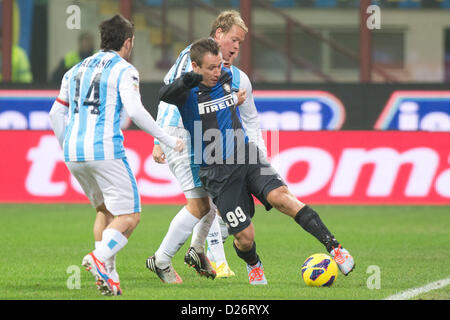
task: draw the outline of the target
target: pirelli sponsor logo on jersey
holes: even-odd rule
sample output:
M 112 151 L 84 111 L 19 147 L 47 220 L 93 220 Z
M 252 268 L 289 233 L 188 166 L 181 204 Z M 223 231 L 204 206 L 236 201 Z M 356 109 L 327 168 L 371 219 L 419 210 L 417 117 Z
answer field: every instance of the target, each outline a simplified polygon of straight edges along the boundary
M 218 99 L 201 103 L 198 104 L 199 112 L 200 115 L 212 113 L 230 107 L 234 105 L 234 100 L 232 94 L 229 94 L 229 95 L 222 97 Z

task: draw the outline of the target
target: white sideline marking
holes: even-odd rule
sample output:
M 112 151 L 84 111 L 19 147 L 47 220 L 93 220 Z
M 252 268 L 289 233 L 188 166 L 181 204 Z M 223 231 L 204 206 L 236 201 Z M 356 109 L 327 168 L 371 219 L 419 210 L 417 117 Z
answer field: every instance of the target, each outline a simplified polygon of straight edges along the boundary
M 447 279 L 442 279 L 428 284 L 424 286 L 417 288 L 410 289 L 399 293 L 388 297 L 383 300 L 405 300 L 410 299 L 416 296 L 430 291 L 439 289 L 444 287 L 450 284 L 450 278 L 445 278 Z

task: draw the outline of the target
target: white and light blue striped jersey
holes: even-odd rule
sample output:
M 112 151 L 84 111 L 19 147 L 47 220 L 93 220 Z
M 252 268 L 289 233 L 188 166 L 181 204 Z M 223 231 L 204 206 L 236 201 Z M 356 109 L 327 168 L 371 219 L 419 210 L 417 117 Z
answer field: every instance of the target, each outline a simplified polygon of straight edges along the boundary
M 69 107 L 68 120 L 65 133 L 63 147 L 65 161 L 84 161 L 99 160 L 120 159 L 125 157 L 125 150 L 123 144 L 123 136 L 120 126 L 120 118 L 123 108 L 120 92 L 122 78 L 126 78 L 127 82 L 134 81 L 138 93 L 139 77 L 137 70 L 117 53 L 113 51 L 101 51 L 87 58 L 69 70 L 63 78 L 59 100 L 67 102 Z
M 178 127 L 183 128 L 183 123 L 178 108 L 174 105 L 168 104 L 162 101 L 159 104 L 157 118 L 157 122 L 160 127 Z M 185 73 L 192 71 L 192 66 L 190 56 L 190 52 L 191 44 L 180 53 L 177 59 L 175 64 L 171 68 L 164 78 L 165 85 L 171 83 Z

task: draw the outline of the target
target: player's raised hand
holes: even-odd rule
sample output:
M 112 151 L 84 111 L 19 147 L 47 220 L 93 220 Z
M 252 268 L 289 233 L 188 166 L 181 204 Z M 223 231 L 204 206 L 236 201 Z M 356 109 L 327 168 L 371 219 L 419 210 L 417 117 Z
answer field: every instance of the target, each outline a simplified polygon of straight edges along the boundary
M 244 89 L 240 89 L 236 94 L 238 98 L 238 102 L 237 105 L 240 105 L 245 101 L 246 97 L 246 90 Z
M 189 72 L 183 75 L 183 82 L 187 88 L 191 89 L 192 88 L 196 87 L 203 79 L 202 75 L 198 74 L 194 72 Z
M 155 143 L 152 154 L 153 158 L 156 163 L 163 164 L 166 162 L 165 159 L 165 154 L 162 149 L 160 145 L 156 144 Z

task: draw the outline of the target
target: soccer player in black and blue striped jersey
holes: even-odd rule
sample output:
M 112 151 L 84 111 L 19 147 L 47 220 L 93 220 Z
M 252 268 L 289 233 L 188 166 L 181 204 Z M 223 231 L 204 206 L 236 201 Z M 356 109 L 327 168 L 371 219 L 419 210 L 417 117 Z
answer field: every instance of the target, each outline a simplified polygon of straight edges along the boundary
M 190 50 L 193 72 L 188 72 L 173 82 L 160 89 L 160 100 L 175 105 L 179 108 L 184 127 L 190 133 L 190 147 L 193 151 L 195 163 L 200 165 L 199 178 L 227 225 L 229 233 L 234 235 L 234 247 L 238 256 L 246 262 L 250 284 L 267 284 L 262 263 L 256 251 L 256 245 L 254 240 L 255 232 L 251 219 L 254 214 L 254 204 L 252 194 L 269 210 L 273 207 L 294 219 L 298 224 L 315 237 L 326 247 L 344 274 L 348 274 L 354 267 L 353 257 L 338 242 L 323 223 L 316 211 L 299 201 L 288 189 L 285 183 L 268 162 L 265 156 L 254 143 L 250 142 L 241 121 L 238 107 L 245 99 L 245 91 L 232 92 L 232 72 L 223 66 L 223 59 L 218 45 L 212 38 L 204 38 L 195 42 Z
M 202 276 L 213 278 L 227 278 L 235 275 L 226 260 L 223 244 L 228 234 L 224 221 L 217 214 L 216 207 L 209 198 L 198 176 L 199 165 L 194 162 L 194 154 L 185 150 L 181 154 L 174 152 L 162 142 L 155 140 L 155 144 L 152 154 L 156 163 L 167 163 L 183 192 L 187 202 L 178 212 L 172 220 L 161 244 L 154 254 L 147 259 L 146 264 L 151 271 L 156 273 L 164 283 L 181 283 L 182 279 L 176 272 L 171 263 L 173 257 L 192 234 L 190 246 L 184 258 L 185 263 L 193 268 Z M 248 29 L 239 13 L 234 10 L 227 10 L 220 13 L 213 22 L 210 31 L 210 37 L 217 41 L 224 59 L 223 64 L 233 72 L 232 89 L 244 89 L 247 93 L 247 98 L 239 107 L 241 119 L 249 139 L 265 152 L 266 148 L 260 128 L 258 116 L 252 93 L 252 87 L 248 76 L 232 64 L 238 54 Z M 187 131 L 184 127 L 179 110 L 176 106 L 160 101 L 158 108 L 157 122 L 167 134 L 183 139 L 187 143 Z M 192 70 L 189 44 L 179 55 L 175 63 L 164 78 L 165 84 L 170 83 L 185 73 Z M 205 238 L 208 245 L 205 254 Z

